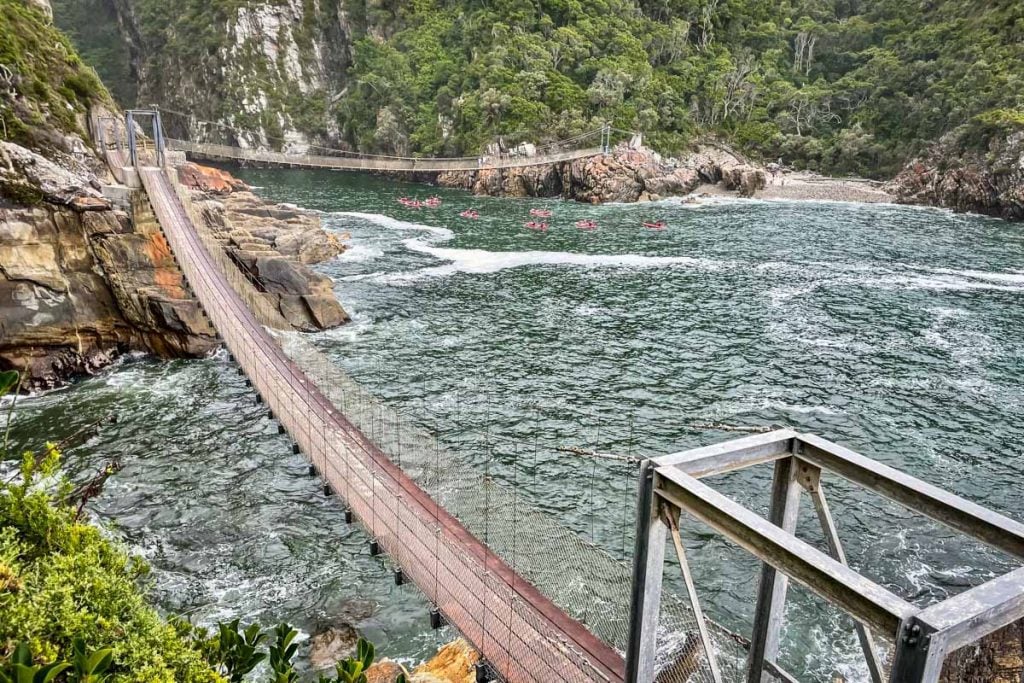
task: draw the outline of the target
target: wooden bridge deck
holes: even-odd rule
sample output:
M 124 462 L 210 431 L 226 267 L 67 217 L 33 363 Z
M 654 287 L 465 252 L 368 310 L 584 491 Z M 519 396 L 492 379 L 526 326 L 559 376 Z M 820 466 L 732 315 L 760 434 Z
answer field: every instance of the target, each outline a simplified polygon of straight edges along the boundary
M 138 171 L 156 215 L 192 289 L 227 346 L 264 401 L 332 489 L 343 497 L 370 535 L 449 621 L 477 648 L 505 681 L 542 683 L 606 681 L 616 683 L 624 679 L 623 657 L 570 617 L 500 559 L 394 464 L 374 443 L 348 421 L 279 346 L 235 292 L 206 249 L 163 169 L 142 167 Z
M 486 169 L 505 169 L 529 167 L 598 156 L 605 153 L 601 146 L 534 156 L 512 156 L 469 158 L 400 158 L 396 157 L 300 155 L 208 143 L 200 143 L 171 139 L 166 139 L 167 149 L 184 152 L 191 157 L 202 159 L 226 159 L 278 166 L 290 166 L 344 170 L 368 171 L 416 172 L 476 171 Z

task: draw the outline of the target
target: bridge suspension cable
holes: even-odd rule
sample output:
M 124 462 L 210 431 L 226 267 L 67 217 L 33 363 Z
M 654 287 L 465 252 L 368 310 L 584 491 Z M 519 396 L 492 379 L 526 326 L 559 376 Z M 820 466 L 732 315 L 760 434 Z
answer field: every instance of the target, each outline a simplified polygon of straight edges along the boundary
M 426 162 L 431 161 L 464 161 L 477 160 L 484 155 L 443 157 L 392 155 L 373 153 L 367 153 L 346 149 L 313 144 L 304 145 L 307 149 L 326 152 L 333 156 L 346 156 L 356 158 Z M 533 147 L 536 152 L 559 149 L 571 144 L 606 134 L 613 129 L 609 126 L 605 125 L 570 137 L 540 144 Z M 268 135 L 262 131 L 253 131 L 221 122 L 195 119 L 197 124 L 214 126 L 241 135 L 246 135 L 259 139 L 284 143 L 293 142 L 283 137 Z M 193 121 L 192 115 L 172 109 L 163 108 L 159 110 Z M 498 134 L 498 138 L 515 137 L 528 131 L 522 131 L 518 133 L 506 134 Z M 634 133 L 619 131 L 630 135 Z

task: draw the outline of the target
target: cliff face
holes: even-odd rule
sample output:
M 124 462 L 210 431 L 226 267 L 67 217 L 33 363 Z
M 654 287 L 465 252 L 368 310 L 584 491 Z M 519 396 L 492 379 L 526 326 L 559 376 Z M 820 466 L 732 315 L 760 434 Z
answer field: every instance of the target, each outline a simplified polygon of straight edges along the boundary
M 165 356 L 197 355 L 214 347 L 214 335 L 185 289 L 180 274 L 145 202 L 115 208 L 99 190 L 110 180 L 107 168 L 89 146 L 85 122 L 88 111 L 110 107 L 109 98 L 94 74 L 84 67 L 66 39 L 49 24 L 49 6 L 41 0 L 33 3 L 0 2 L 0 58 L 5 87 L 0 87 L 0 117 L 4 122 L 0 144 L 0 369 L 13 368 L 26 371 L 28 388 L 49 388 L 73 375 L 97 369 L 128 350 L 150 351 Z
M 144 193 L 116 185 L 107 166 L 91 146 L 86 123 L 89 115 L 119 117 L 100 81 L 82 63 L 65 38 L 50 23 L 46 1 L 0 0 L 0 122 L 0 217 L 0 369 L 24 370 L 28 389 L 50 388 L 73 376 L 94 371 L 126 351 L 150 352 L 162 357 L 198 356 L 217 347 L 216 335 L 185 284 Z M 220 225 L 233 225 L 229 216 L 237 215 L 240 228 L 251 228 L 246 247 L 257 255 L 249 266 L 237 257 L 239 267 L 253 269 L 292 326 L 306 331 L 343 324 L 347 316 L 332 294 L 330 281 L 304 265 L 335 257 L 343 248 L 337 240 L 320 229 L 319 218 L 291 208 L 263 206 L 245 192 L 221 204 L 211 196 L 244 187 L 228 175 L 211 172 L 225 187 L 205 187 L 199 194 L 208 214 L 219 216 Z M 205 170 L 192 166 L 193 176 L 210 177 Z
M 95 371 L 128 350 L 150 351 L 163 356 L 192 356 L 207 353 L 216 345 L 214 333 L 187 292 L 166 242 L 145 206 L 138 207 L 134 224 L 127 213 L 108 209 L 84 211 L 44 204 L 34 207 L 0 206 L 0 367 L 25 370 L 29 388 L 51 388 L 73 375 Z
M 890 189 L 900 202 L 945 207 L 956 211 L 980 213 L 1012 220 L 1024 220 L 1024 130 L 992 138 L 987 152 L 973 151 L 965 153 L 955 136 L 949 136 L 935 145 L 923 156 L 910 162 L 893 181 Z
M 160 105 L 168 134 L 199 140 L 304 152 L 310 144 L 335 144 L 340 134 L 331 108 L 345 86 L 346 73 L 351 59 L 350 19 L 341 0 L 281 0 L 273 2 L 167 2 L 151 0 L 55 0 L 55 21 L 69 32 L 103 74 L 116 75 L 129 65 L 131 84 L 118 93 L 133 100 L 121 104 Z M 97 34 L 81 24 L 87 10 L 116 17 L 117 35 Z

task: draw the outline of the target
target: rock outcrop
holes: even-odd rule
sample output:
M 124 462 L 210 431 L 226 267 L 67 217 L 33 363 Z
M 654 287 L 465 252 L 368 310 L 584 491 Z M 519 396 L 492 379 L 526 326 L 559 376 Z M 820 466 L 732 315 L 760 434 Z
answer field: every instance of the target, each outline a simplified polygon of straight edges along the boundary
M 480 655 L 463 638 L 444 645 L 435 656 L 415 669 L 411 679 L 413 683 L 472 683 L 476 680 L 475 675 L 475 666 L 480 659 Z
M 441 173 L 438 177 L 438 184 L 466 189 L 480 195 L 526 197 L 560 197 L 588 203 L 649 201 L 692 193 L 701 183 L 721 183 L 728 190 L 743 196 L 752 196 L 765 186 L 766 179 L 763 169 L 748 164 L 735 156 L 708 148 L 702 148 L 684 159 L 667 159 L 647 148 L 618 145 L 609 154 L 571 161 L 527 167 Z
M 374 664 L 367 672 L 368 683 L 394 683 L 400 674 L 405 673 L 410 683 L 476 683 L 475 666 L 480 659 L 479 654 L 464 640 L 460 638 L 442 647 L 434 657 L 417 667 L 409 674 L 401 665 L 386 659 Z
M 7 169 L 6 181 L 39 200 L 29 207 L 0 199 L 0 367 L 26 371 L 28 389 L 52 388 L 73 375 L 96 371 L 124 352 L 135 350 L 152 352 L 165 357 L 206 354 L 216 346 L 215 334 L 184 285 L 182 276 L 146 202 L 138 201 L 132 215 L 111 209 L 109 203 L 94 189 L 95 177 L 77 174 L 16 145 L 3 145 L 7 157 L 29 161 Z
M 345 250 L 337 236 L 322 229 L 318 215 L 287 204 L 270 204 L 248 191 L 247 186 L 227 172 L 186 163 L 178 169 L 179 178 L 193 193 L 193 203 L 200 218 L 236 264 L 268 294 L 276 298 L 276 307 L 288 323 L 300 331 L 313 331 L 333 328 L 348 321 L 349 317 L 335 297 L 331 280 L 311 269 L 310 265 L 330 260 Z
M 888 186 L 899 202 L 944 207 L 955 211 L 980 213 L 1013 220 L 1024 220 L 1024 130 L 1009 135 L 993 138 L 987 152 L 965 151 L 959 143 L 956 135 L 947 136 L 922 156 L 910 162 Z

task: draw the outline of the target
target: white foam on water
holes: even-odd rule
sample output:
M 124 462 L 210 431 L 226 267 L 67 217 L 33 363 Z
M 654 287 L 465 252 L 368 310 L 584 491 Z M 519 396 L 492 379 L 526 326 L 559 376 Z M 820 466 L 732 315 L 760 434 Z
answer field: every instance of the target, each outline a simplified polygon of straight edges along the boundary
M 705 270 L 721 270 L 735 264 L 728 262 L 682 256 L 650 256 L 635 254 L 592 254 L 569 252 L 537 251 L 500 252 L 477 249 L 453 249 L 437 247 L 418 240 L 404 240 L 403 245 L 411 251 L 428 255 L 449 263 L 444 266 L 430 268 L 402 275 L 405 279 L 411 276 L 439 276 L 457 272 L 479 274 L 487 274 L 519 267 L 543 265 L 569 266 L 587 268 L 627 268 L 631 269 L 681 267 Z
M 360 219 L 379 226 L 394 230 L 411 230 L 431 233 L 445 240 L 453 238 L 453 232 L 446 228 L 399 220 L 382 214 L 355 212 L 334 212 L 329 215 Z
M 346 249 L 337 259 L 347 263 L 359 263 L 371 261 L 384 255 L 383 250 L 369 245 L 359 241 L 353 241 L 348 244 Z

